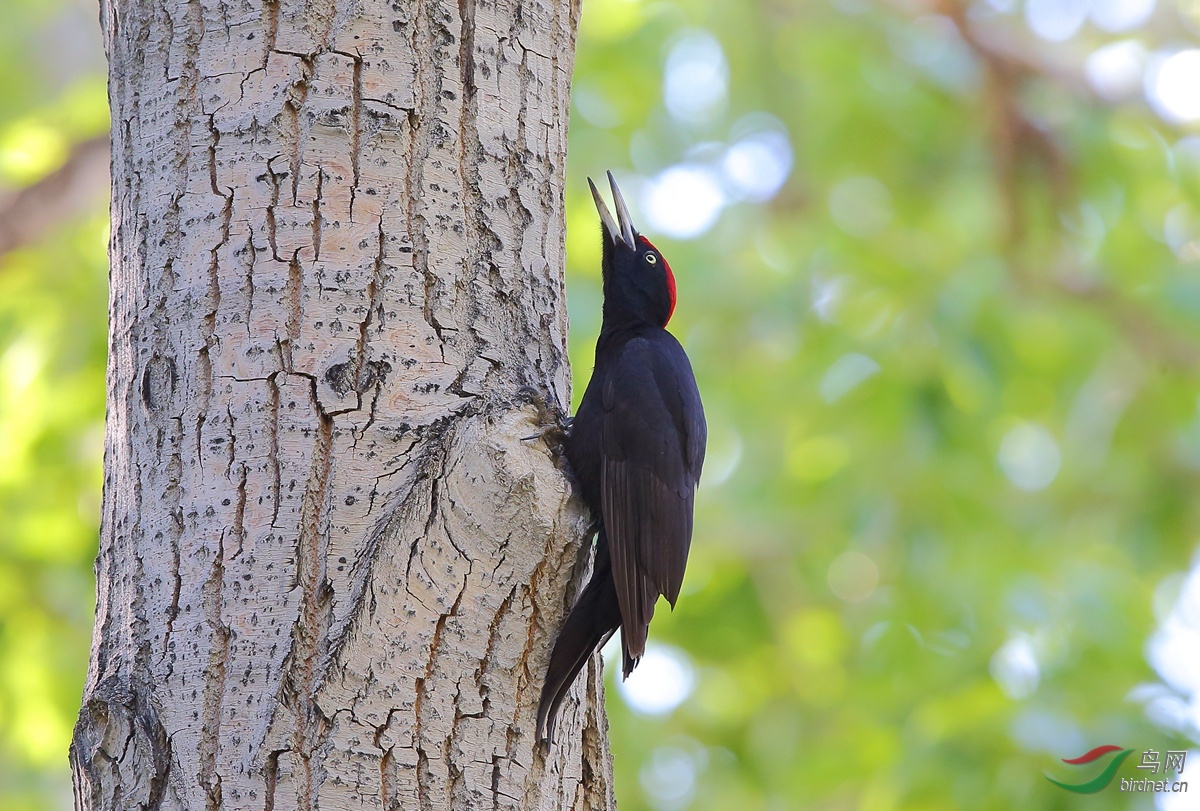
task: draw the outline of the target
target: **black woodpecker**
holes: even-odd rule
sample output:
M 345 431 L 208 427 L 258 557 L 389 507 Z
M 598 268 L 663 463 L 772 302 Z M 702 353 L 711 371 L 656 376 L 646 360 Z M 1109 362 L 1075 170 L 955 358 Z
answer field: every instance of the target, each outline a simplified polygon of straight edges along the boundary
M 634 229 L 625 202 L 610 171 L 608 176 L 617 213 L 615 221 L 593 182 L 588 180 L 602 224 L 603 320 L 596 348 L 593 374 L 566 437 L 565 451 L 583 498 L 598 523 L 594 572 L 563 626 L 552 651 L 537 715 L 538 740 L 552 741 L 556 714 L 564 696 L 594 650 L 621 628 L 624 678 L 632 672 L 643 654 L 656 601 L 661 594 L 674 607 L 680 591 L 692 534 L 694 495 L 700 477 L 706 443 L 706 425 L 700 396 L 688 357 L 675 337 L 665 329 L 676 305 L 676 279 L 661 253 Z

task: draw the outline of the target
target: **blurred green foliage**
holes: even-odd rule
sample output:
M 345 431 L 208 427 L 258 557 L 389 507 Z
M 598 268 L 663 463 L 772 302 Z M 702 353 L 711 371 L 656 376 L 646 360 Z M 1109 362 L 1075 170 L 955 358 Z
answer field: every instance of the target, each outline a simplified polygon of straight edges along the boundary
M 675 613 L 662 604 L 650 637 L 685 651 L 695 671 L 695 690 L 672 714 L 634 713 L 609 689 L 619 806 L 624 809 L 992 809 L 1152 807 L 1154 800 L 1116 792 L 1077 798 L 1047 783 L 1044 772 L 1078 783 L 1093 772 L 1057 763 L 1110 740 L 1135 749 L 1187 748 L 1188 739 L 1151 724 L 1131 691 L 1159 679 L 1145 658 L 1159 583 L 1189 565 L 1198 533 L 1200 349 L 1200 161 L 1191 130 L 1161 122 L 1136 91 L 1123 103 L 1102 102 L 1084 80 L 1085 56 L 1115 38 L 1089 26 L 1068 43 L 1050 44 L 1030 35 L 1019 13 L 992 12 L 984 2 L 964 12 L 987 42 L 966 42 L 950 17 L 903 4 L 586 0 L 578 52 L 570 153 L 569 274 L 573 358 L 580 395 L 599 324 L 598 233 L 584 178 L 611 166 L 633 193 L 636 218 L 676 271 L 680 300 L 672 325 L 694 361 L 712 434 L 688 576 Z M 763 111 L 788 132 L 795 161 L 787 183 L 769 203 L 730 202 L 710 230 L 693 240 L 674 240 L 653 231 L 654 184 L 677 165 L 722 176 L 722 151 Z M 699 122 L 672 117 L 667 65 L 698 30 L 717 38 L 728 64 L 728 97 Z M 1183 8 L 1159 7 L 1157 15 L 1190 25 L 1198 30 Z M 1160 45 L 1150 27 L 1134 34 L 1149 52 Z M 1170 578 L 1159 608 L 1171 605 Z
M 71 800 L 66 751 L 86 672 L 95 592 L 92 571 L 99 515 L 106 357 L 107 221 L 104 190 L 98 188 L 92 213 L 67 220 L 37 244 L 25 245 L 0 256 L 0 809 L 69 809 Z M 0 202 L 7 204 L 18 190 L 57 170 L 78 142 L 104 132 L 108 125 L 102 58 L 94 9 L 87 4 L 15 2 L 5 2 L 0 29 Z
M 585 0 L 577 59 L 568 192 L 571 349 L 581 395 L 599 322 L 599 230 L 584 178 L 614 168 L 643 230 L 664 251 L 680 283 L 673 327 L 693 357 L 712 433 L 691 561 L 678 611 L 661 608 L 651 639 L 679 650 L 695 687 L 672 713 L 636 713 L 613 687 L 608 695 L 621 809 L 1026 809 L 1152 807 L 1153 800 L 1107 791 L 1082 799 L 1049 785 L 1042 773 L 1079 777 L 1056 761 L 1103 743 L 1162 750 L 1190 745 L 1168 715 L 1148 721 L 1142 685 L 1159 683 L 1145 650 L 1174 602 L 1200 533 L 1200 152 L 1193 128 L 1163 122 L 1139 95 L 1103 101 L 1084 80 L 1085 56 L 1116 38 L 1090 26 L 1061 44 L 1036 39 L 1004 4 L 932 9 L 846 0 L 788 3 L 760 0 Z M 101 204 L 93 215 L 64 223 L 50 238 L 0 257 L 0 808 L 63 809 L 70 805 L 65 753 L 86 667 L 99 491 L 105 355 L 105 218 Z M 91 6 L 11 1 L 0 29 L 0 192 L 37 182 L 105 124 L 102 66 Z M 681 166 L 714 180 L 719 217 L 692 240 L 655 232 L 673 198 L 654 194 L 667 169 Z M 782 189 L 733 200 L 729 146 L 757 132 L 784 136 L 791 167 Z M 684 42 L 720 43 L 712 81 L 728 88 L 683 117 L 664 97 L 664 69 Z M 1197 33 L 1194 6 L 1161 6 L 1135 37 L 1148 53 Z M 963 39 L 957 23 L 989 36 Z

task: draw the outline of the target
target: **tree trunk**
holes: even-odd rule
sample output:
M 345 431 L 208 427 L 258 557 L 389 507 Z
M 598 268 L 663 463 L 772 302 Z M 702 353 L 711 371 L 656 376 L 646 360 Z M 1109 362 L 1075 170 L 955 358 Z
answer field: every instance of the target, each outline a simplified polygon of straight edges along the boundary
M 563 712 L 556 747 L 534 742 L 534 709 L 552 638 L 574 594 L 572 577 L 587 522 L 545 441 L 524 440 L 559 419 L 570 396 L 565 340 L 563 185 L 569 88 L 579 0 L 393 0 L 227 3 L 210 0 L 108 0 L 102 11 L 109 60 L 113 131 L 111 322 L 105 488 L 92 659 L 71 753 L 78 808 L 556 809 L 613 807 L 598 659 Z

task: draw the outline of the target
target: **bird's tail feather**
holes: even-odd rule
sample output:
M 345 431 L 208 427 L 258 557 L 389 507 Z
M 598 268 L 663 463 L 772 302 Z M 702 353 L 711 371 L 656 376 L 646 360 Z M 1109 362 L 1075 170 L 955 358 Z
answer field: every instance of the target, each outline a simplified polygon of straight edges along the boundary
M 594 570 L 591 578 L 563 626 L 553 648 L 539 704 L 537 719 L 537 739 L 552 742 L 555 720 L 559 707 L 577 676 L 589 659 L 593 651 L 604 644 L 621 625 L 620 611 L 612 575 L 606 538 L 602 529 L 599 534 Z

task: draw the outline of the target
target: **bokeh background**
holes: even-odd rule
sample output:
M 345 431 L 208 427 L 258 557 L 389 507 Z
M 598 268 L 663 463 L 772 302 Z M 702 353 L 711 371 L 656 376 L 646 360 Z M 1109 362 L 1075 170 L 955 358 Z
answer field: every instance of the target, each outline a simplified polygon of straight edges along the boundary
M 680 287 L 673 327 L 694 359 L 712 434 L 691 561 L 679 608 L 655 619 L 652 648 L 632 679 L 609 690 L 619 807 L 637 810 L 1200 808 L 1200 160 L 1200 2 L 1192 0 L 584 0 L 575 80 L 568 193 L 568 277 L 577 398 L 588 375 L 600 311 L 599 230 L 584 178 L 615 169 L 640 225 L 671 261 Z M 0 0 L 0 809 L 66 809 L 71 805 L 66 751 L 85 672 L 91 619 L 103 424 L 106 294 L 105 90 L 96 8 L 90 0 Z M 1097 771 L 1058 763 L 1104 742 L 1140 750 L 1192 749 L 1182 777 L 1194 783 L 1188 795 L 1067 794 L 1043 776 L 1078 782 Z M 1119 775 L 1141 779 L 1135 754 Z

